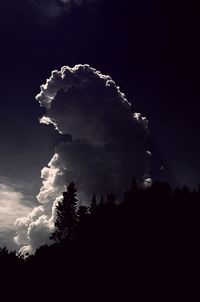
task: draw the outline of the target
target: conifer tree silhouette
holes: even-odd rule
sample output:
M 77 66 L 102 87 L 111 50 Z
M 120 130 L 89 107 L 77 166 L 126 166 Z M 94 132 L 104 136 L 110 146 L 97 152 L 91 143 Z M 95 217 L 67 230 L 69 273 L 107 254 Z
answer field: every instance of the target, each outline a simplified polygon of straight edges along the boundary
M 94 194 L 91 202 L 89 208 L 90 213 L 93 214 L 97 209 L 97 204 L 96 195 Z
M 134 197 L 138 191 L 139 187 L 138 189 L 138 183 L 136 178 L 134 177 L 133 177 L 129 187 L 125 193 L 124 194 L 124 201 L 127 202 L 133 202 L 131 201 L 135 198 Z
M 78 210 L 77 215 L 80 223 L 88 214 L 88 208 L 85 206 L 80 206 Z
M 103 206 L 104 204 L 104 197 L 102 193 L 101 195 L 100 202 L 100 206 Z
M 72 242 L 74 239 L 75 234 L 75 230 L 77 223 L 77 197 L 76 199 L 77 190 L 73 182 L 67 186 L 67 192 L 63 192 L 63 198 L 58 204 L 56 208 L 57 210 L 57 219 L 55 223 L 55 229 L 50 238 L 51 239 L 55 240 L 57 242 L 66 242 L 64 241 Z

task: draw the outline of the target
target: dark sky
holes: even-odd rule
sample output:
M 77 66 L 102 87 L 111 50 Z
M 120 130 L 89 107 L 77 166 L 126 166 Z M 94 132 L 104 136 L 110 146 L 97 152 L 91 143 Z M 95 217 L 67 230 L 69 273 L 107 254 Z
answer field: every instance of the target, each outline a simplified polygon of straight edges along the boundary
M 35 100 L 35 96 L 40 90 L 40 85 L 45 82 L 53 69 L 59 69 L 64 65 L 74 66 L 79 63 L 88 63 L 105 74 L 109 74 L 121 88 L 129 101 L 133 103 L 134 110 L 143 114 L 149 119 L 150 137 L 149 142 L 153 157 L 152 164 L 152 173 L 153 179 L 167 179 L 174 185 L 183 185 L 196 186 L 200 183 L 199 96 L 199 55 L 200 51 L 199 42 L 199 16 L 198 11 L 191 1 L 186 2 L 176 0 L 170 1 L 131 1 L 97 0 L 92 2 L 84 1 L 83 5 L 67 7 L 62 1 L 51 0 L 34 0 L 10 1 L 1 1 L 0 34 L 1 43 L 0 50 L 1 82 L 0 99 L 1 103 L 0 114 L 0 176 L 16 186 L 25 194 L 33 196 L 37 193 L 41 184 L 40 175 L 41 168 L 46 165 L 52 156 L 59 137 L 52 128 L 39 124 L 38 120 L 43 111 Z M 160 170 L 163 165 L 165 170 Z

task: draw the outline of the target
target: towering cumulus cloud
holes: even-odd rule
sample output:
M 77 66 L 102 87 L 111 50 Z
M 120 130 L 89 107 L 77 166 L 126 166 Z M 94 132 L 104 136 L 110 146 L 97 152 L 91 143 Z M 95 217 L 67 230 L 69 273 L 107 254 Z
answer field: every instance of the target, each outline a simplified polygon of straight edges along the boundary
M 70 134 L 72 139 L 59 145 L 48 166 L 42 169 L 41 174 L 43 184 L 37 197 L 40 206 L 32 211 L 28 217 L 16 220 L 18 231 L 15 241 L 20 245 L 24 245 L 21 251 L 33 251 L 43 243 L 48 243 L 50 233 L 53 229 L 56 215 L 55 208 L 57 201 L 69 182 L 74 181 L 78 189 L 79 202 L 87 205 L 94 193 L 99 196 L 113 190 L 119 199 L 133 176 L 137 176 L 144 184 L 149 183 L 149 163 L 151 154 L 146 148 L 146 139 L 148 135 L 148 121 L 138 113 L 134 113 L 130 104 L 110 76 L 105 75 L 88 65 L 77 65 L 72 68 L 65 66 L 59 71 L 53 71 L 50 78 L 41 87 L 41 91 L 35 98 L 46 111 L 40 122 L 46 124 L 53 124 L 56 130 L 61 134 Z

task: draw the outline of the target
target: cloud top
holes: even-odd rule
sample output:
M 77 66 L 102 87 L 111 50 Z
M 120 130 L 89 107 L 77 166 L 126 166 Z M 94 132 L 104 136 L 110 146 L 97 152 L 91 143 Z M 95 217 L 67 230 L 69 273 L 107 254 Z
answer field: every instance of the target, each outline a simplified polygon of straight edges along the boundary
M 45 84 L 41 86 L 41 91 L 36 97 L 42 107 L 46 108 L 46 114 L 41 120 L 42 123 L 47 124 L 52 123 L 58 131 L 62 134 L 70 133 L 74 139 L 82 138 L 86 138 L 89 143 L 96 144 L 101 144 L 113 142 L 121 142 L 131 138 L 135 139 L 134 133 L 139 131 L 141 135 L 146 135 L 148 127 L 148 121 L 138 113 L 132 113 L 131 106 L 120 89 L 108 75 L 104 75 L 99 71 L 87 65 L 77 65 L 72 68 L 65 66 L 59 71 L 53 71 L 50 77 Z M 114 131 L 115 128 L 119 131 Z

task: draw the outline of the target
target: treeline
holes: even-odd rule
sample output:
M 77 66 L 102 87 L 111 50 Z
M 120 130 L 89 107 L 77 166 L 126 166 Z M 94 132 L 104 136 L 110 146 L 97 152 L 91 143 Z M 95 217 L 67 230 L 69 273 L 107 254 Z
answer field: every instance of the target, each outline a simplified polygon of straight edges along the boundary
M 141 300 L 152 297 L 157 300 L 162 301 L 166 299 L 171 300 L 172 291 L 180 295 L 185 295 L 190 283 L 195 285 L 196 277 L 198 273 L 200 252 L 199 244 L 200 218 L 200 190 L 191 191 L 186 187 L 179 189 L 172 190 L 169 184 L 164 182 L 158 182 L 146 189 L 138 187 L 137 182 L 134 178 L 125 194 L 122 202 L 117 201 L 113 192 L 101 197 L 99 201 L 94 194 L 90 206 L 78 206 L 77 191 L 73 183 L 69 184 L 66 192 L 64 192 L 62 201 L 57 204 L 57 218 L 54 231 L 51 236 L 52 246 L 43 246 L 38 249 L 35 254 L 25 260 L 4 249 L 0 250 L 0 261 L 1 267 L 5 268 L 4 273 L 11 267 L 13 276 L 18 280 L 18 274 L 28 288 L 33 281 L 39 284 L 47 286 L 45 295 L 66 296 L 72 295 L 75 299 L 80 295 L 92 298 L 96 301 L 99 297 L 106 301 L 112 299 L 117 296 L 128 301 L 130 296 L 142 298 Z M 173 296 L 173 300 L 181 297 Z M 26 279 L 21 276 L 28 276 Z

